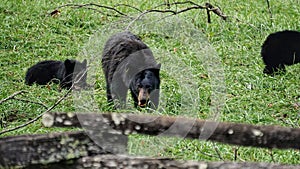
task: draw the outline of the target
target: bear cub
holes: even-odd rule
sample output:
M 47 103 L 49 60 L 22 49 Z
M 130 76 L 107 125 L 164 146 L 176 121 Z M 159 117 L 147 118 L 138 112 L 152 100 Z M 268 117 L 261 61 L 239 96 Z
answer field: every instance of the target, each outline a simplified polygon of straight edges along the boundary
M 149 47 L 141 41 L 141 39 L 137 36 L 128 31 L 125 31 L 114 35 L 109 38 L 104 47 L 102 58 L 102 67 L 105 75 L 106 83 L 106 87 L 107 99 L 109 103 L 112 103 L 116 98 L 123 103 L 126 103 L 126 98 L 128 89 L 129 89 L 134 102 L 134 106 L 143 108 L 148 107 L 156 109 L 158 105 L 159 96 L 160 80 L 159 71 L 160 73 L 160 64 L 157 64 Z
M 266 39 L 262 46 L 261 55 L 262 58 L 265 64 L 265 67 L 263 72 L 267 74 L 273 75 L 281 71 L 282 72 L 286 72 L 285 65 L 292 65 L 300 62 L 300 32 L 288 30 L 284 31 L 276 32 L 269 35 Z
M 83 62 L 80 62 L 76 60 L 72 60 L 66 59 L 64 62 L 60 61 L 50 60 L 42 61 L 34 65 L 28 69 L 26 75 L 25 80 L 25 84 L 30 85 L 34 83 L 41 85 L 45 85 L 51 81 L 55 83 L 59 83 L 61 88 L 69 89 L 72 85 L 74 80 L 77 80 L 73 78 L 78 78 L 82 77 L 76 85 L 75 88 L 80 87 L 86 87 L 86 79 L 87 75 L 86 71 L 87 67 L 87 61 L 85 58 Z

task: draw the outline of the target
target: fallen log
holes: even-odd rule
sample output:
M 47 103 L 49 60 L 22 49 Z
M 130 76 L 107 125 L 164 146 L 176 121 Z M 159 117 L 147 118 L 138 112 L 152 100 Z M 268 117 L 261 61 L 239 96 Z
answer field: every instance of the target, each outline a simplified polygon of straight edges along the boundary
M 208 121 L 197 119 L 178 117 L 172 117 L 162 116 L 130 114 L 114 113 L 109 114 L 91 113 L 80 113 L 67 115 L 66 113 L 48 113 L 43 118 L 43 124 L 48 127 L 55 126 L 65 127 L 74 126 L 79 127 L 80 125 L 87 130 L 88 133 L 96 129 L 104 133 L 108 132 L 113 133 L 119 132 L 125 135 L 135 133 L 151 135 L 172 136 L 194 139 L 202 139 L 236 145 L 268 148 L 289 149 L 287 148 L 296 149 L 300 149 L 300 129 L 277 126 L 259 126 L 247 124 L 216 122 Z
M 143 168 L 152 169 L 238 169 L 236 168 L 243 169 L 255 168 L 266 169 L 299 169 L 300 165 L 285 165 L 281 164 L 259 163 L 235 162 L 202 162 L 190 161 L 176 160 L 168 158 L 161 158 L 141 157 L 137 157 L 125 155 L 98 155 L 94 156 L 84 157 L 78 159 L 71 162 L 63 162 L 44 165 L 31 165 L 26 168 L 32 169 L 36 168 L 59 169 L 71 168 L 75 169 L 94 168 L 94 169 L 101 168 L 111 169 L 122 168 L 139 169 Z
M 97 145 L 88 137 L 86 133 L 82 131 L 77 132 L 55 133 L 48 134 L 28 135 L 12 136 L 8 137 L 0 138 L 0 168 L 19 167 L 26 166 L 30 164 L 46 164 L 63 161 L 64 160 L 69 160 L 91 155 L 107 153 L 102 148 Z

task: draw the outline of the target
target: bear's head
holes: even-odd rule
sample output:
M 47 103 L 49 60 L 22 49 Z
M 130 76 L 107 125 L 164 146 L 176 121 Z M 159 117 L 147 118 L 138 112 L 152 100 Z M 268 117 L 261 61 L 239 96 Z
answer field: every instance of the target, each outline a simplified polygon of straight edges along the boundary
M 130 87 L 131 93 L 134 99 L 135 103 L 134 103 L 136 107 L 138 106 L 143 108 L 147 106 L 151 98 L 152 105 L 153 104 L 156 108 L 158 105 L 159 93 L 160 83 L 160 75 L 159 77 L 160 69 L 160 64 L 158 64 L 155 68 L 147 69 L 144 70 L 136 74 L 132 81 L 131 82 Z
M 75 89 L 78 88 L 86 87 L 87 85 L 86 81 L 87 77 L 87 61 L 85 58 L 82 63 L 76 60 L 71 60 L 67 59 L 64 61 L 65 71 L 65 75 L 61 84 L 62 88 L 70 88 L 74 82 L 74 87 Z

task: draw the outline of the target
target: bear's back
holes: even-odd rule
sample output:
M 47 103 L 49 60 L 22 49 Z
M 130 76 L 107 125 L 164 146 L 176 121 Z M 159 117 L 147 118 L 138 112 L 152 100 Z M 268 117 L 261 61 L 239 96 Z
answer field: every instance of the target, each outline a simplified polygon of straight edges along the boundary
M 263 61 L 267 64 L 272 64 L 273 62 L 287 64 L 289 65 L 295 62 L 299 62 L 300 60 L 300 56 L 299 58 L 300 52 L 300 32 L 288 30 L 277 32 L 276 32 L 269 35 L 266 39 L 262 46 L 261 55 L 263 57 Z M 292 57 L 296 54 L 296 58 Z
M 43 85 L 47 84 L 49 81 L 57 76 L 58 70 L 60 70 L 60 67 L 63 66 L 63 62 L 59 61 L 49 60 L 45 61 L 42 61 L 34 65 L 28 69 L 25 78 L 25 83 L 29 85 L 30 85 L 35 82 L 36 82 Z
M 102 65 L 103 69 L 107 76 L 109 81 L 111 80 L 115 71 L 119 64 L 131 54 L 135 52 L 139 51 L 143 49 L 147 49 L 149 47 L 144 43 L 142 42 L 140 38 L 128 31 L 124 32 L 118 33 L 109 38 L 104 47 L 102 58 Z

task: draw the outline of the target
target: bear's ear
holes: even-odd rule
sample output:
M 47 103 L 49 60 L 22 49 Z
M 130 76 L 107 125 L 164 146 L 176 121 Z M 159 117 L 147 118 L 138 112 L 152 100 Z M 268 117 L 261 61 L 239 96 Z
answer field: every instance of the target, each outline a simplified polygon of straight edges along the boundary
M 157 64 L 156 65 L 152 70 L 153 73 L 154 71 L 155 76 L 158 77 L 159 77 L 160 67 L 161 69 L 161 63 Z
M 156 69 L 160 69 L 161 67 L 161 63 L 160 63 L 156 65 L 155 68 Z
M 73 71 L 73 70 L 75 66 L 75 62 L 72 60 L 66 59 L 64 62 L 65 67 L 67 71 Z
M 68 59 L 67 58 L 64 62 L 64 65 L 67 67 L 72 64 L 72 61 Z
M 156 68 L 150 70 L 156 75 L 154 76 L 159 77 L 160 71 L 160 67 L 159 67 Z M 158 65 L 160 66 L 160 64 Z
M 87 65 L 87 60 L 85 58 L 82 63 L 84 66 L 85 68 Z

